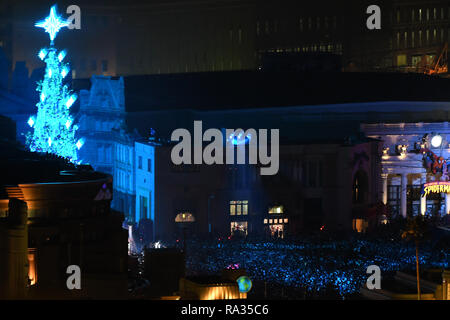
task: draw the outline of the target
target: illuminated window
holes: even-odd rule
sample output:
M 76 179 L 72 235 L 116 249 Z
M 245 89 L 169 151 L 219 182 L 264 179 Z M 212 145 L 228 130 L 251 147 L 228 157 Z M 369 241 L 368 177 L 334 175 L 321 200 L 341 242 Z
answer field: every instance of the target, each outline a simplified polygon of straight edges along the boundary
M 248 201 L 246 200 L 242 200 L 244 201 L 230 201 L 230 215 L 248 215 Z
M 269 209 L 269 214 L 283 214 L 284 212 L 284 207 L 282 206 L 275 206 L 270 208 Z
M 284 223 L 287 224 L 288 223 L 288 219 L 284 219 Z
M 422 9 L 419 9 L 419 21 L 422 21 Z
M 300 31 L 303 31 L 303 20 L 301 17 L 299 20 L 299 25 Z
M 277 224 L 278 223 L 278 219 L 274 219 L 274 223 Z
M 241 221 L 239 222 L 231 222 L 231 226 L 230 224 L 231 230 L 231 234 L 234 235 L 247 235 L 248 231 L 248 222 L 246 221 Z
M 269 224 L 272 224 L 273 223 L 273 219 L 269 219 Z
M 195 222 L 195 219 L 192 213 L 188 212 L 183 212 L 176 215 L 175 222 Z
M 264 224 L 267 224 L 268 223 L 268 219 L 264 219 Z

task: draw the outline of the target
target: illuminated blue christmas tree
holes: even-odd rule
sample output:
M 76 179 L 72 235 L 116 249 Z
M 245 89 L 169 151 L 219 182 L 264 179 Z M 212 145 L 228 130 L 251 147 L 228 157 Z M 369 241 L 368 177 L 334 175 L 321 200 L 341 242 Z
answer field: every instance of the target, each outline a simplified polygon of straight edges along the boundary
M 75 137 L 75 133 L 78 128 L 73 123 L 73 119 L 70 114 L 70 108 L 77 99 L 77 95 L 71 91 L 67 85 L 63 83 L 64 79 L 68 74 L 70 70 L 69 65 L 63 62 L 66 55 L 66 50 L 58 51 L 54 46 L 54 39 L 61 28 L 68 26 L 69 22 L 57 15 L 55 5 L 50 10 L 50 14 L 46 19 L 35 24 L 36 27 L 43 28 L 49 34 L 50 40 L 50 47 L 41 49 L 38 55 L 41 60 L 45 61 L 46 65 L 44 79 L 37 84 L 37 90 L 40 94 L 40 100 L 36 105 L 38 109 L 37 114 L 29 118 L 28 123 L 35 131 L 27 136 L 27 143 L 31 151 L 36 152 L 44 152 L 54 154 L 68 159 L 73 162 L 77 162 L 77 149 L 80 149 L 83 143 L 82 139 L 77 142 Z

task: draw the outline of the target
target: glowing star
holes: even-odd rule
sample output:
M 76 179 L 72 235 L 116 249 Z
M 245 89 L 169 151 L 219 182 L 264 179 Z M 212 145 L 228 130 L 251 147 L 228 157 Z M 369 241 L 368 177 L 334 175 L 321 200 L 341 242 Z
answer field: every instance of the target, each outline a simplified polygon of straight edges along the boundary
M 35 26 L 41 28 L 42 28 L 49 34 L 51 42 L 54 40 L 57 34 L 60 30 L 61 28 L 66 27 L 70 24 L 69 23 L 68 21 L 61 18 L 56 12 L 56 6 L 52 6 L 50 10 L 50 12 L 49 16 L 45 18 L 45 20 L 36 23 Z
M 48 145 L 51 146 L 52 142 L 52 140 L 50 136 L 48 139 Z

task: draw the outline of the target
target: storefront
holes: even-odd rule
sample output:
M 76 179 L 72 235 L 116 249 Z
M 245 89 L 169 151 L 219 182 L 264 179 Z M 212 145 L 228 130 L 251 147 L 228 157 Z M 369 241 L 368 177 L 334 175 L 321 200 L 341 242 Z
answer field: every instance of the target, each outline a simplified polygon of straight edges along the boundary
M 449 141 L 450 135 L 450 128 L 447 121 L 443 123 L 407 123 L 385 124 L 363 124 L 362 128 L 368 137 L 383 140 L 383 150 L 381 156 L 381 167 L 382 199 L 383 203 L 388 205 L 392 216 L 412 216 L 420 214 L 425 215 L 442 216 L 449 213 L 450 209 L 449 183 L 450 155 Z

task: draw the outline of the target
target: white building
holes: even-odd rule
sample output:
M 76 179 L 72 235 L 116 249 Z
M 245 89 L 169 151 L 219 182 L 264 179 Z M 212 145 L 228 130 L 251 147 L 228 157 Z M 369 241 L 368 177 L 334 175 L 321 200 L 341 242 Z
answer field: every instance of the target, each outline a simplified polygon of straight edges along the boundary
M 404 218 L 410 214 L 415 215 L 420 214 L 424 215 L 435 214 L 441 215 L 450 213 L 450 197 L 446 191 L 450 184 L 447 169 L 450 165 L 447 161 L 450 157 L 450 126 L 448 122 L 425 123 L 420 122 L 416 123 L 390 123 L 362 124 L 361 129 L 368 137 L 383 140 L 383 151 L 381 157 L 382 171 L 381 175 L 382 183 L 382 199 L 384 203 L 389 205 L 393 213 L 401 214 Z M 443 186 L 432 191 L 426 195 L 423 189 L 434 184 Z
M 151 219 L 154 223 L 155 215 L 155 147 L 151 142 L 143 141 L 135 141 L 135 172 L 136 178 L 135 182 L 136 186 L 136 211 L 135 221 L 138 222 L 143 219 Z
M 112 77 L 98 76 L 91 77 L 91 86 L 90 90 L 81 90 L 80 94 L 79 129 L 76 135 L 85 139 L 84 147 L 79 150 L 79 158 L 85 163 L 91 164 L 93 168 L 97 171 L 113 174 L 114 152 L 114 143 L 116 132 L 112 129 L 119 129 L 124 126 L 125 112 L 124 85 L 123 77 L 113 81 Z

